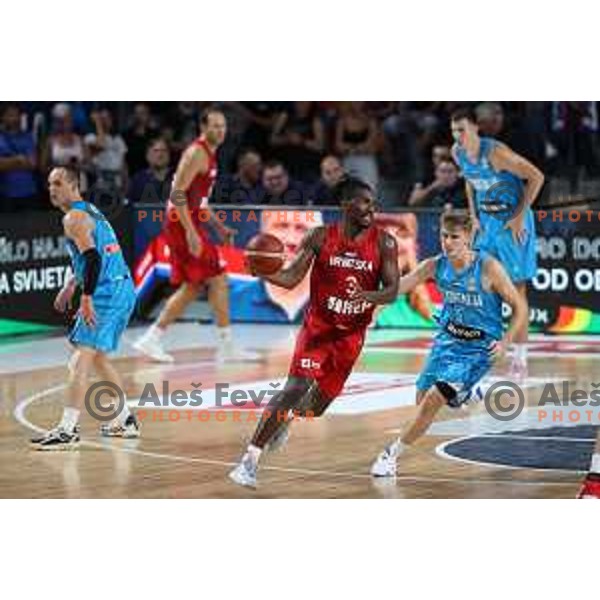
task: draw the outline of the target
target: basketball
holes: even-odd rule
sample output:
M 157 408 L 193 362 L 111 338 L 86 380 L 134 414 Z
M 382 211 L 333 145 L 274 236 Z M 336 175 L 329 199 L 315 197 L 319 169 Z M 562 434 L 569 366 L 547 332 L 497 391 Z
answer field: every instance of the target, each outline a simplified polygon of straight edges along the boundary
M 258 234 L 250 240 L 246 247 L 245 253 L 248 267 L 251 272 L 259 275 L 272 275 L 281 269 L 284 263 L 285 258 L 284 253 L 284 246 L 280 239 L 270 234 Z

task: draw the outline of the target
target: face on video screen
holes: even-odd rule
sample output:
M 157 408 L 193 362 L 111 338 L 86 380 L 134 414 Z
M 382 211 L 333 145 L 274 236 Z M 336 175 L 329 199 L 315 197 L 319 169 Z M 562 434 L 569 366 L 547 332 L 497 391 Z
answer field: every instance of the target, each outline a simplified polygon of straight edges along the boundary
M 273 235 L 281 240 L 284 246 L 287 259 L 286 267 L 296 255 L 303 239 L 310 230 L 318 226 L 322 225 L 322 217 L 320 212 L 316 211 L 309 212 L 295 211 L 284 211 L 275 213 L 269 218 L 263 219 L 261 228 L 261 232 Z M 284 213 L 286 218 L 282 218 Z
M 375 222 L 395 238 L 398 248 L 398 262 L 400 270 L 403 271 L 413 268 L 416 264 L 417 258 L 417 223 L 416 216 L 412 213 L 401 213 L 397 214 L 388 214 L 378 215 Z

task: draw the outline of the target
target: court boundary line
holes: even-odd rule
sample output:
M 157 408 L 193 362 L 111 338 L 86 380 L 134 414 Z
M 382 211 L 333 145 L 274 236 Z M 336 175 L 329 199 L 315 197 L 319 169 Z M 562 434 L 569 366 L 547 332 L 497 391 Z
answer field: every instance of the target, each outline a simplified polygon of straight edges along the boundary
M 467 485 L 503 485 L 529 487 L 543 486 L 562 487 L 575 485 L 579 482 L 573 481 L 560 482 L 552 481 L 528 481 L 502 480 L 475 478 L 457 478 L 410 475 L 398 475 L 394 478 L 395 482 L 436 483 L 449 483 Z M 119 447 L 113 444 L 104 444 L 88 441 L 81 441 L 80 445 L 116 452 L 120 452 L 164 460 L 228 467 L 236 466 L 237 462 L 232 462 L 195 457 L 183 456 L 146 451 L 135 448 Z M 280 467 L 272 465 L 261 466 L 261 470 L 274 472 L 312 476 L 319 476 L 366 480 L 372 481 L 373 477 L 369 473 L 344 472 L 315 469 L 305 469 L 297 467 Z M 25 411 L 31 404 L 59 391 L 66 389 L 67 384 L 60 384 L 37 392 L 17 402 L 13 415 L 18 422 L 25 427 L 35 432 L 40 433 L 46 430 L 35 425 L 25 417 Z

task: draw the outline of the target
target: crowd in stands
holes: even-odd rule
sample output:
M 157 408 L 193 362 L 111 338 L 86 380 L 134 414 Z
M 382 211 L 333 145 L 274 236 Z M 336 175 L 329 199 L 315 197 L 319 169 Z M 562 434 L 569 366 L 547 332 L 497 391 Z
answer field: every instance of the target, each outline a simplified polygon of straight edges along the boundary
M 212 198 L 215 203 L 242 205 L 326 205 L 332 203 L 331 190 L 344 172 L 353 172 L 376 187 L 385 207 L 465 205 L 464 186 L 450 153 L 449 115 L 459 104 L 454 102 L 123 102 L 106 103 L 65 101 L 5 103 L 0 107 L 0 211 L 9 212 L 46 207 L 45 178 L 51 167 L 70 164 L 80 168 L 82 188 L 92 194 L 113 193 L 134 203 L 164 204 L 169 194 L 173 170 L 182 151 L 199 133 L 199 115 L 206 106 L 217 104 L 228 118 L 228 137 L 220 152 L 220 177 Z M 541 168 L 548 177 L 561 178 L 575 194 L 583 179 L 600 179 L 598 102 L 491 102 L 473 103 L 482 134 L 502 140 Z

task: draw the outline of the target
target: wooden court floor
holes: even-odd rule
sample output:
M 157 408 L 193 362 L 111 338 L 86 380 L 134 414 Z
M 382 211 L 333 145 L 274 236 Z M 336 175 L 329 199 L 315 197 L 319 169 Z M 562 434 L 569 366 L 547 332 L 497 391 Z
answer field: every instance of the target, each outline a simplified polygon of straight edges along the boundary
M 492 423 L 482 404 L 458 411 L 445 410 L 433 430 L 402 460 L 396 481 L 374 481 L 368 474 L 370 463 L 382 447 L 414 415 L 413 390 L 414 377 L 422 365 L 429 342 L 423 335 L 383 336 L 374 333 L 357 368 L 352 391 L 337 401 L 329 415 L 317 421 L 293 423 L 291 439 L 282 451 L 264 456 L 257 491 L 236 488 L 226 477 L 254 430 L 257 413 L 207 404 L 201 420 L 198 412 L 146 405 L 140 440 L 104 440 L 97 435 L 97 423 L 86 414 L 82 424 L 82 442 L 78 451 L 58 452 L 37 452 L 30 449 L 28 439 L 36 430 L 48 427 L 60 418 L 66 374 L 65 350 L 62 339 L 14 346 L 0 353 L 2 408 L 0 439 L 0 496 L 6 498 L 573 498 L 593 442 L 596 426 L 551 421 L 541 428 L 533 412 L 545 380 L 589 378 L 600 367 L 600 340 L 580 339 L 569 341 L 539 340 L 539 352 L 532 351 L 530 360 L 531 378 L 525 389 L 529 418 L 523 425 Z M 201 382 L 205 395 L 219 382 L 241 387 L 249 382 L 273 381 L 284 376 L 291 351 L 290 335 L 275 345 L 260 327 L 246 332 L 248 343 L 261 357 L 255 363 L 233 363 L 218 368 L 211 343 L 187 347 L 178 333 L 179 348 L 175 348 L 176 365 L 163 366 L 150 363 L 128 352 L 116 359 L 117 368 L 124 374 L 129 399 L 138 398 L 150 383 L 160 392 L 166 380 L 171 389 L 191 390 L 191 383 Z M 185 329 L 185 336 L 197 337 L 200 329 Z M 458 454 L 444 450 L 456 446 Z M 495 452 L 503 457 L 496 465 Z

